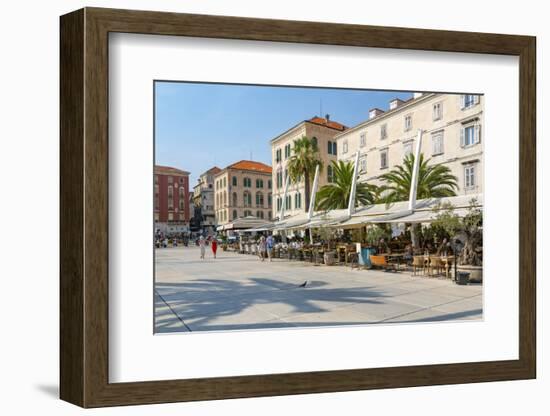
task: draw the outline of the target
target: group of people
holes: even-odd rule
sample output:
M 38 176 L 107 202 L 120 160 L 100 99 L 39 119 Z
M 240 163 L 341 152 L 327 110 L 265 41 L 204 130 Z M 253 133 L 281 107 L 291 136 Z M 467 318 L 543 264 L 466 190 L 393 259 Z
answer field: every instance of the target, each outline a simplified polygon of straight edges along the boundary
M 155 247 L 158 248 L 178 247 L 179 243 L 183 244 L 184 246 L 188 246 L 189 240 L 189 236 L 185 233 L 176 233 L 166 234 L 160 231 L 161 230 L 156 230 L 155 235 Z
M 275 244 L 275 241 L 272 235 L 269 235 L 266 237 L 262 235 L 258 242 L 258 256 L 262 262 L 266 260 L 267 257 L 271 263 L 272 259 L 273 248 Z
M 204 260 L 205 259 L 206 249 L 207 244 L 208 246 L 209 240 L 205 239 L 205 237 L 201 235 L 198 240 L 198 244 L 200 249 L 200 258 Z M 216 260 L 217 253 L 218 243 L 216 238 L 211 238 L 210 245 L 214 260 L 215 258 Z

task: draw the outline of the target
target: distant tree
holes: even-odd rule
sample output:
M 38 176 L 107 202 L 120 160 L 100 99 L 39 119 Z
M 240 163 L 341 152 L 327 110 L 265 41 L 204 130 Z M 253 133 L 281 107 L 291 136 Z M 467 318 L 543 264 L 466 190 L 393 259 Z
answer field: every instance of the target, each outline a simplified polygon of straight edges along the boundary
M 318 146 L 316 142 L 305 136 L 294 141 L 293 145 L 292 154 L 287 166 L 290 177 L 293 182 L 299 182 L 303 177 L 304 183 L 304 197 L 305 201 L 304 208 L 306 212 L 308 211 L 311 197 L 311 186 L 317 165 L 322 172 L 323 164 L 321 160 Z
M 342 161 L 335 162 L 333 161 L 331 165 L 333 170 L 333 182 L 322 187 L 317 194 L 316 202 L 317 208 L 321 210 L 339 209 L 348 208 L 349 201 L 353 179 L 354 168 L 353 163 Z M 364 182 L 358 182 L 356 185 L 355 206 L 373 204 L 376 200 L 378 196 L 378 187 Z
M 417 199 L 455 196 L 458 189 L 457 178 L 453 175 L 448 167 L 440 164 L 429 165 L 430 159 L 425 160 L 423 154 L 421 154 L 418 176 L 417 195 Z M 415 156 L 410 154 L 403 159 L 403 164 L 384 174 L 380 178 L 384 184 L 380 188 L 380 202 L 384 202 L 388 204 L 399 201 L 404 201 L 409 199 L 413 173 Z
M 446 197 L 455 196 L 458 189 L 457 178 L 453 175 L 448 167 L 440 164 L 429 165 L 430 159 L 425 160 L 423 154 L 420 154 L 416 199 L 420 199 Z M 380 187 L 380 202 L 384 202 L 388 205 L 398 201 L 405 201 L 409 199 L 413 173 L 414 169 L 415 155 L 409 154 L 403 159 L 403 164 L 396 167 L 389 172 L 382 175 L 380 178 L 384 184 Z M 414 247 L 418 247 L 418 242 L 416 237 L 419 226 L 418 224 L 412 224 L 410 229 L 411 231 L 411 239 Z

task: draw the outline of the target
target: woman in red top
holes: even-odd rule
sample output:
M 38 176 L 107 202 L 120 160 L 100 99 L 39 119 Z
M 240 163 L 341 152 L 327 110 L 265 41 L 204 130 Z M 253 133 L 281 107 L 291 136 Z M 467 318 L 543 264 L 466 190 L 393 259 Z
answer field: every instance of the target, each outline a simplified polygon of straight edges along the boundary
M 214 258 L 216 258 L 217 245 L 217 241 L 216 238 L 213 238 L 211 243 L 211 247 L 213 254 Z

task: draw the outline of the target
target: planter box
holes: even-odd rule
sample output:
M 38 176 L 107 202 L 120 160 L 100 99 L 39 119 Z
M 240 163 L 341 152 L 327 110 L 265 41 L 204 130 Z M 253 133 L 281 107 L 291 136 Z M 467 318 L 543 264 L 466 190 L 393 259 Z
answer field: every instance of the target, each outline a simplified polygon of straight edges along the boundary
M 483 267 L 481 266 L 461 265 L 457 265 L 457 270 L 459 273 L 462 272 L 469 273 L 469 283 L 482 283 L 483 269 Z
M 336 262 L 336 253 L 335 251 L 331 251 L 329 252 L 325 252 L 324 255 L 324 261 L 325 265 L 330 266 L 334 265 Z

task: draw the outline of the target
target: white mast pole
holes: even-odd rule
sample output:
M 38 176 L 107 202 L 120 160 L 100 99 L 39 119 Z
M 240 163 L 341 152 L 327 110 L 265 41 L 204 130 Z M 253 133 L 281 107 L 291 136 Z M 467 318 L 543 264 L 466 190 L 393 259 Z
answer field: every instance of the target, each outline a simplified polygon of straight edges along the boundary
M 409 210 L 414 210 L 416 205 L 417 192 L 418 178 L 419 171 L 421 150 L 422 136 L 422 130 L 419 128 L 418 132 L 414 164 L 410 190 L 409 203 Z
M 287 174 L 286 177 L 285 187 L 284 190 L 282 204 L 280 214 L 279 221 L 283 221 L 284 219 L 285 210 L 286 204 L 286 199 L 290 182 L 290 175 Z M 286 243 L 286 231 L 282 231 L 283 242 Z
M 308 219 L 312 218 L 314 212 L 314 208 L 316 200 L 316 195 L 318 186 L 319 176 L 319 165 L 316 165 L 315 173 L 312 190 L 310 200 L 310 204 L 308 214 Z
M 351 186 L 350 197 L 348 205 L 348 216 L 350 216 L 354 213 L 355 209 L 355 203 L 356 189 L 358 174 L 358 169 L 360 152 L 358 151 L 357 151 L 355 159 L 355 161 L 353 173 L 353 178 Z
M 310 204 L 308 212 L 308 220 L 311 220 L 313 216 L 316 199 L 316 195 L 318 186 L 319 178 L 319 165 L 317 164 L 316 166 L 314 179 L 313 184 L 312 191 L 310 199 Z M 310 244 L 313 242 L 312 237 L 312 231 L 310 227 L 309 230 Z

